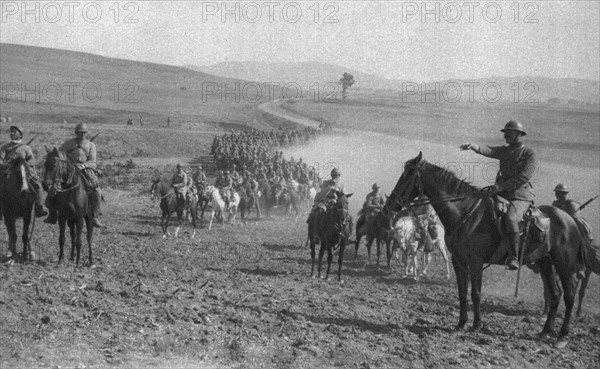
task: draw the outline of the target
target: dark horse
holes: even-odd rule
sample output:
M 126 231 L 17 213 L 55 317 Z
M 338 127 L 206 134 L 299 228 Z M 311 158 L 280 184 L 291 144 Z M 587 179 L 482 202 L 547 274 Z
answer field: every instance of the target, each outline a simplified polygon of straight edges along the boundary
M 257 219 L 261 217 L 261 212 L 259 202 L 259 198 L 258 194 L 253 191 L 249 188 L 241 188 L 239 192 L 241 194 L 239 207 L 242 221 L 245 225 L 245 216 L 251 212 L 254 208 L 256 211 Z
M 93 265 L 92 253 L 93 225 L 93 206 L 82 173 L 68 158 L 65 153 L 55 148 L 47 151 L 48 154 L 44 164 L 45 172 L 43 182 L 43 187 L 49 194 L 55 196 L 54 200 L 58 211 L 59 237 L 59 259 L 57 263 L 61 263 L 64 257 L 65 231 L 65 225 L 68 224 L 72 243 L 70 260 L 74 261 L 75 249 L 77 252 L 76 263 L 79 267 L 81 254 L 83 225 L 85 221 L 87 233 L 87 240 L 89 252 L 89 264 Z
M 31 251 L 29 235 L 30 227 L 33 232 L 32 219 L 32 210 L 34 206 L 36 197 L 27 181 L 29 174 L 29 165 L 20 157 L 15 160 L 0 165 L 0 198 L 1 210 L 9 237 L 9 249 L 13 258 L 17 258 L 16 244 L 17 240 L 16 225 L 16 221 L 19 217 L 23 219 L 22 241 L 23 243 L 23 260 L 31 260 L 32 256 Z
M 359 215 L 364 212 L 372 211 L 370 221 L 366 221 L 366 215 L 362 223 L 357 225 L 356 230 L 355 253 L 355 258 L 356 260 L 361 238 L 365 234 L 367 239 L 366 247 L 367 247 L 368 260 L 370 263 L 371 253 L 372 242 L 375 240 L 377 249 L 377 260 L 376 265 L 378 269 L 380 264 L 381 246 L 384 242 L 386 246 L 387 265 L 391 270 L 391 262 L 392 254 L 391 243 L 393 238 L 392 227 L 396 214 L 387 208 L 380 210 L 372 210 L 364 209 L 359 212 Z
M 330 270 L 333 257 L 333 250 L 339 246 L 338 269 L 338 280 L 342 283 L 341 273 L 344 251 L 352 231 L 352 218 L 349 214 L 348 209 L 348 199 L 352 194 L 347 195 L 342 192 L 336 191 L 337 197 L 336 203 L 323 212 L 323 211 L 315 215 L 312 221 L 308 226 L 308 242 L 310 242 L 312 264 L 311 265 L 311 277 L 314 276 L 315 257 L 316 255 L 315 251 L 316 243 L 320 243 L 318 265 L 318 275 L 321 279 L 321 269 L 322 259 L 326 250 L 328 254 L 326 275 L 326 279 L 329 279 Z
M 424 195 L 428 197 L 448 233 L 447 239 L 457 280 L 460 309 L 460 314 L 457 329 L 462 329 L 467 321 L 467 294 L 469 278 L 471 283 L 471 295 L 474 315 L 473 330 L 478 331 L 482 326 L 480 307 L 483 265 L 489 263 L 504 264 L 504 256 L 500 260 L 492 259 L 502 240 L 493 212 L 493 207 L 489 199 L 482 199 L 482 192 L 477 188 L 459 179 L 453 173 L 424 161 L 421 152 L 417 157 L 406 162 L 404 170 L 385 206 L 398 211 L 405 207 L 410 207 L 412 199 Z M 555 272 L 558 276 L 564 290 L 564 299 L 566 307 L 564 318 L 557 344 L 558 348 L 566 344 L 577 283 L 576 275 L 584 242 L 575 222 L 567 213 L 550 206 L 540 206 L 539 209 L 550 218 L 550 228 L 547 235 L 547 243 L 542 247 L 533 243 L 526 243 L 525 250 L 521 251 L 524 263 L 529 264 L 535 262 L 540 269 L 544 285 L 550 292 L 550 308 L 545 325 L 538 337 L 542 338 L 547 337 L 552 331 L 559 303 L 559 297 L 555 280 Z M 450 199 L 459 201 L 446 201 Z
M 163 238 L 169 237 L 168 228 L 170 218 L 173 212 L 176 212 L 178 221 L 178 225 L 175 231 L 175 237 L 176 239 L 184 221 L 184 212 L 186 209 L 186 201 L 179 198 L 172 187 L 168 184 L 160 181 L 160 179 L 156 179 L 152 182 L 151 191 L 151 196 L 153 199 L 157 191 L 160 196 L 160 208 L 162 212 L 161 219 L 161 226 L 163 233 Z M 191 202 L 189 205 L 189 210 L 191 214 L 193 228 L 191 238 L 195 237 L 197 214 L 197 201 L 193 195 Z

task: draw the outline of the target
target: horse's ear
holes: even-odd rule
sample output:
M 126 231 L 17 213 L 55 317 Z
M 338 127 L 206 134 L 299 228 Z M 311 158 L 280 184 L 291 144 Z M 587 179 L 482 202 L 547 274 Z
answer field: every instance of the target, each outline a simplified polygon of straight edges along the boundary
M 59 152 L 57 147 L 54 147 L 53 149 L 53 153 L 54 153 L 58 154 Z
M 47 154 L 48 154 L 53 150 L 50 150 L 45 144 L 44 146 Z
M 387 201 L 389 199 L 389 195 L 386 194 L 384 195 L 386 199 Z
M 347 198 L 349 198 L 354 194 L 352 193 L 348 194 L 345 194 L 346 199 Z
M 420 152 L 418 156 L 417 156 L 415 160 L 415 164 L 417 164 L 421 162 L 423 158 L 423 155 L 421 151 Z

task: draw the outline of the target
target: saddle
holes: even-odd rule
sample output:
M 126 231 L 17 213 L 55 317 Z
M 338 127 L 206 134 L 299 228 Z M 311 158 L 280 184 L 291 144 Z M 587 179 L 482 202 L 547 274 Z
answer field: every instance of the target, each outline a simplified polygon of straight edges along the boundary
M 551 222 L 549 217 L 541 211 L 538 207 L 531 205 L 524 215 L 522 220 L 519 222 L 520 238 L 522 243 L 525 238 L 524 247 L 531 249 L 527 246 L 536 245 L 535 250 L 535 257 L 532 259 L 539 259 L 549 252 L 548 234 L 550 229 Z M 500 235 L 502 235 L 502 241 L 492 257 L 491 262 L 496 263 L 500 263 L 506 255 L 508 248 L 508 243 L 506 239 L 504 228 L 502 224 L 502 216 L 508 211 L 509 201 L 497 195 L 489 201 L 493 201 L 494 217 Z M 524 234 L 529 223 L 528 233 Z

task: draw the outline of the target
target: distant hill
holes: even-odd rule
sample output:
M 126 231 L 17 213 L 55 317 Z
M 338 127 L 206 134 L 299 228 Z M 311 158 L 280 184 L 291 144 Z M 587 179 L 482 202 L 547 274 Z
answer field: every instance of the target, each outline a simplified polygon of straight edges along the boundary
M 233 122 L 243 124 L 252 119 L 254 108 L 258 103 L 269 100 L 267 94 L 257 97 L 255 91 L 251 90 L 225 95 L 221 92 L 235 90 L 235 85 L 242 85 L 244 81 L 210 75 L 181 67 L 103 57 L 93 54 L 63 50 L 11 44 L 0 44 L 0 80 L 2 88 L 0 106 L 0 113 L 4 116 L 14 114 L 18 110 L 21 114 L 32 113 L 43 115 L 53 114 L 58 119 L 75 111 L 85 120 L 94 115 L 108 115 L 118 111 L 120 116 L 130 116 L 137 122 L 139 115 L 156 115 L 165 120 L 168 115 L 174 122 L 180 118 L 189 122 L 198 121 Z M 109 114 L 101 113 L 109 110 Z
M 225 62 L 207 66 L 185 66 L 191 69 L 214 75 L 264 83 L 272 82 L 281 83 L 295 82 L 308 91 L 316 81 L 322 87 L 328 82 L 336 83 L 344 72 L 352 73 L 356 82 L 350 89 L 360 94 L 371 93 L 402 98 L 401 91 L 413 91 L 416 82 L 418 90 L 406 101 L 419 101 L 421 97 L 422 83 L 418 81 L 404 81 L 387 79 L 336 65 L 317 62 L 273 63 L 259 62 Z M 515 77 L 495 77 L 470 80 L 450 80 L 427 83 L 427 90 L 435 89 L 438 82 L 437 90 L 440 94 L 439 100 L 452 100 L 455 95 L 455 83 L 461 87 L 462 101 L 469 100 L 469 86 L 473 86 L 474 98 L 478 101 L 495 99 L 495 87 L 500 87 L 502 101 L 533 102 L 537 100 L 545 103 L 554 98 L 551 102 L 567 104 L 575 105 L 589 103 L 598 103 L 600 99 L 600 82 L 580 79 L 560 79 L 526 76 Z M 484 86 L 488 86 L 484 97 Z M 430 94 L 426 99 L 433 99 Z
M 296 83 L 305 89 L 309 89 L 316 83 L 323 87 L 328 83 L 337 83 L 345 71 L 352 74 L 356 82 L 351 88 L 356 89 L 384 89 L 401 88 L 398 81 L 389 80 L 378 76 L 354 70 L 337 65 L 317 62 L 278 62 L 270 63 L 264 62 L 245 61 L 241 62 L 224 62 L 208 66 L 185 66 L 188 68 L 206 73 L 224 77 L 240 79 L 265 83 L 273 82 L 281 84 Z

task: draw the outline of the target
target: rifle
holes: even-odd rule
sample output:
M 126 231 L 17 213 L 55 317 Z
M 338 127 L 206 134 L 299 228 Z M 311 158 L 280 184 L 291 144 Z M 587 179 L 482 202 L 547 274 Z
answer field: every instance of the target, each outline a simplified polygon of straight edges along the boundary
M 37 138 L 39 134 L 37 134 L 29 140 L 26 145 L 28 146 L 31 145 L 32 142 Z
M 578 210 L 582 210 L 583 209 L 590 203 L 594 200 L 600 196 L 598 195 L 597 195 L 593 197 L 587 201 L 582 205 L 580 206 Z
M 96 135 L 92 137 L 89 141 L 92 142 L 98 137 L 100 133 L 97 133 Z

